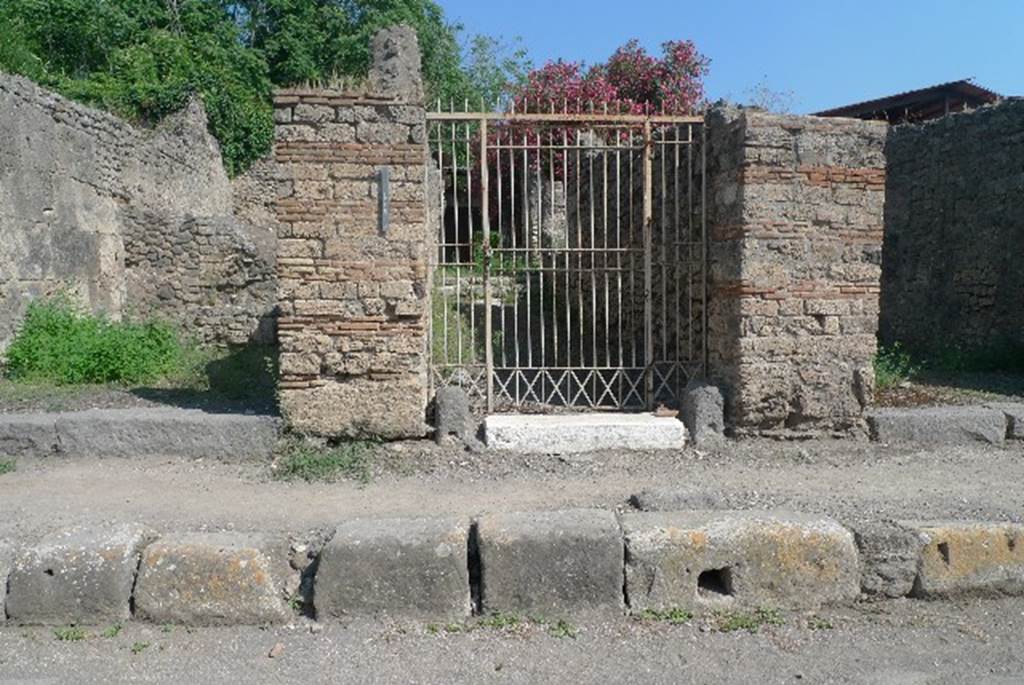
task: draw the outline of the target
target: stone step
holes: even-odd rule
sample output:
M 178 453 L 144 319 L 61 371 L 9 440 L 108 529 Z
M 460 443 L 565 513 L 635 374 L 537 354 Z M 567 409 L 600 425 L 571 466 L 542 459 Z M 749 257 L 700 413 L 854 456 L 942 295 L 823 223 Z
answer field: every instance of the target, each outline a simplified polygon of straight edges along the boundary
M 195 409 L 167 408 L 132 408 L 128 409 L 95 409 L 77 412 L 22 414 L 0 414 L 0 451 L 10 456 L 41 457 L 53 456 L 72 457 L 165 457 L 247 459 L 268 458 L 274 450 L 280 429 L 280 419 L 271 416 L 205 412 Z
M 673 417 L 658 417 L 651 414 L 594 413 L 534 415 L 513 414 L 488 416 L 485 422 L 485 438 L 487 447 L 524 453 L 542 453 L 555 454 L 617 449 L 635 450 L 680 449 L 686 444 L 685 424 Z

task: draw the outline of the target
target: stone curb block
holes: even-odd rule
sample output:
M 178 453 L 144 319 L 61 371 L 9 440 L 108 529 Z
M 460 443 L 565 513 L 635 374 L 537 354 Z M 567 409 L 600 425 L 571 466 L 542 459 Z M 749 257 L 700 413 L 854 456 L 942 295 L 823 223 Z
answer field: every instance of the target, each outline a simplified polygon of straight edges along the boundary
M 628 514 L 623 516 L 626 558 L 626 591 L 631 610 L 698 609 L 731 606 L 769 606 L 810 607 L 859 597 L 858 556 L 852 533 L 830 519 L 789 513 L 721 512 L 667 512 Z
M 622 579 L 623 552 L 621 531 L 615 516 L 609 511 L 593 509 L 493 514 L 481 516 L 475 524 L 479 554 L 482 610 L 562 616 L 578 610 L 620 610 L 623 606 Z
M 397 615 L 427 619 L 460 619 L 469 616 L 471 607 L 468 562 L 468 543 L 469 521 L 453 518 L 435 519 L 398 519 L 356 520 L 341 524 L 322 551 L 314 582 L 314 603 L 318 616 L 375 615 Z
M 13 562 L 16 555 L 16 550 L 13 545 L 0 540 L 0 626 L 4 625 L 6 621 L 6 598 L 7 594 L 8 580 Z
M 1014 440 L 1024 440 L 1024 403 L 993 403 L 985 405 L 989 408 L 1002 412 L 1007 422 L 1007 438 Z
M 57 453 L 60 446 L 56 428 L 56 415 L 40 413 L 38 414 L 0 414 L 0 454 L 12 457 L 27 456 L 47 456 Z
M 272 454 L 278 435 L 278 421 L 271 417 L 236 414 L 211 414 L 196 410 L 159 408 L 139 410 L 91 410 L 57 415 L 56 422 L 61 452 L 69 456 L 100 457 L 135 457 L 149 455 L 195 458 L 212 457 L 267 458 Z
M 23 550 L 15 559 L 10 571 L 6 611 L 12 623 L 53 625 L 72 623 L 95 623 L 130 619 L 132 589 L 141 550 L 154 535 L 140 526 L 120 525 L 102 530 L 78 528 L 44 537 L 39 543 Z
M 873 440 L 886 443 L 914 443 L 926 445 L 959 445 L 975 443 L 1002 444 L 1007 437 L 1007 419 L 1002 411 L 978 406 L 949 407 L 889 408 L 872 410 L 865 415 Z
M 274 543 L 263 535 L 234 533 L 192 533 L 166 536 L 148 546 L 142 556 L 135 592 L 136 617 L 158 623 L 172 623 L 190 625 L 254 625 L 280 623 L 288 620 L 290 612 L 284 600 L 285 588 L 289 576 L 286 545 Z
M 913 588 L 925 540 L 918 532 L 894 520 L 846 522 L 853 532 L 860 556 L 861 574 L 861 590 L 865 595 L 895 598 L 907 596 Z
M 1007 523 L 953 522 L 949 523 L 906 523 L 923 537 L 924 543 L 912 596 L 924 598 L 943 598 L 964 594 L 987 595 L 1024 595 L 1024 525 Z

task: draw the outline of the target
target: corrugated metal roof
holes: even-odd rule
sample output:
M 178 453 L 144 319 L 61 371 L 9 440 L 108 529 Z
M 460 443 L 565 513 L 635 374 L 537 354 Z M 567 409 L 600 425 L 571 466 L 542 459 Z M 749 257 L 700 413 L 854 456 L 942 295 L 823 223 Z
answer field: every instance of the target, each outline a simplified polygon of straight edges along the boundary
M 844 116 L 883 111 L 887 109 L 920 99 L 927 95 L 945 92 L 952 92 L 964 96 L 973 97 L 986 102 L 994 102 L 1004 97 L 997 93 L 977 85 L 969 78 L 934 85 L 883 97 L 833 108 L 815 113 L 815 116 Z

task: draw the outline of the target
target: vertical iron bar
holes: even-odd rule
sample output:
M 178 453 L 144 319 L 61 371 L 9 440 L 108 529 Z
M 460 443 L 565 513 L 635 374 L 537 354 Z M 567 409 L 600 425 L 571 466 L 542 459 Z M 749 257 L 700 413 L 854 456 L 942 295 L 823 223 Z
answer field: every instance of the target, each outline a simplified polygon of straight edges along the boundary
M 706 219 L 707 195 L 706 170 L 707 140 L 706 126 L 702 124 L 701 129 L 702 138 L 701 145 L 701 281 L 702 290 L 701 303 L 701 346 L 702 350 L 701 363 L 701 377 L 706 377 L 708 369 L 708 348 L 707 344 L 708 336 L 707 326 L 708 320 L 707 304 L 708 276 L 707 270 L 708 252 Z
M 492 301 L 491 280 L 491 248 L 489 210 L 489 172 L 487 156 L 488 133 L 486 117 L 480 117 L 480 149 L 479 154 L 481 197 L 481 226 L 483 245 L 483 263 L 484 297 L 485 317 L 484 321 L 486 394 L 486 408 L 488 413 L 493 412 L 494 402 L 494 379 Z
M 653 408 L 653 379 L 652 366 L 654 353 L 653 324 L 652 320 L 653 312 L 651 299 L 652 293 L 652 267 L 653 179 L 651 122 L 645 121 L 643 131 L 643 227 L 644 271 L 644 333 L 645 357 L 644 361 L 645 387 L 645 400 L 648 409 Z

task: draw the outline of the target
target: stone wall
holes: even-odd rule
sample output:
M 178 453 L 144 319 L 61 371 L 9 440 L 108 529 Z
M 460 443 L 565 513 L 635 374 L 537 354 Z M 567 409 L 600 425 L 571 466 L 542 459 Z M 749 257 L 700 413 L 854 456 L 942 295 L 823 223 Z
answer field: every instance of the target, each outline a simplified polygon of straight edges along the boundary
M 419 75 L 419 51 L 413 30 L 403 27 L 382 31 L 373 41 L 374 65 L 366 93 L 297 89 L 275 94 L 276 139 L 275 151 L 282 191 L 276 206 L 281 227 L 278 243 L 280 374 L 279 402 L 285 419 L 295 431 L 326 436 L 420 437 L 426 433 L 427 375 L 427 335 L 429 303 L 428 259 L 435 238 L 427 223 L 425 119 Z M 390 172 L 390 224 L 380 226 L 378 175 L 384 168 Z
M 999 104 L 925 123 L 894 127 L 886 146 L 887 174 L 880 338 L 884 344 L 903 343 L 911 349 L 926 354 L 957 347 L 968 352 L 1024 348 L 1024 213 L 1024 99 L 1012 99 Z
M 873 390 L 871 363 L 876 343 L 885 178 L 883 150 L 887 129 L 885 123 L 775 115 L 751 110 L 718 109 L 708 115 L 708 166 L 710 254 L 709 363 L 711 376 L 725 391 L 728 418 L 738 433 L 830 431 L 843 432 L 862 429 L 861 413 Z
M 119 318 L 126 313 L 169 318 L 200 338 L 216 342 L 244 342 L 252 336 L 267 339 L 267 317 L 274 307 L 270 264 L 253 257 L 250 226 L 231 221 L 234 209 L 232 186 L 224 172 L 217 143 L 207 132 L 205 112 L 198 100 L 151 131 L 136 128 L 113 116 L 72 102 L 19 77 L 0 74 L 0 228 L 0 350 L 7 344 L 29 300 L 61 289 L 73 291 L 88 308 Z

